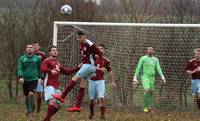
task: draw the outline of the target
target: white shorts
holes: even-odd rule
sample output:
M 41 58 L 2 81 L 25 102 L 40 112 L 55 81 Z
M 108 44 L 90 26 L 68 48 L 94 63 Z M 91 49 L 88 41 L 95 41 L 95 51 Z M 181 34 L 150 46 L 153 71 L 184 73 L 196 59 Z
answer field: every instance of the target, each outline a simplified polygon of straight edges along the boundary
M 200 79 L 193 79 L 192 81 L 191 79 L 192 87 L 192 94 L 194 95 L 198 95 L 200 92 Z
M 42 83 L 42 80 L 40 79 L 38 79 L 37 88 L 36 87 L 36 92 L 43 92 L 43 87 L 41 83 Z
M 52 86 L 46 86 L 44 89 L 44 93 L 45 101 L 50 101 L 48 100 L 53 99 L 52 94 L 61 94 L 61 91 L 58 89 L 56 89 Z
M 80 78 L 81 79 L 89 80 L 95 73 L 96 71 L 96 66 L 89 64 L 83 64 L 83 65 L 77 73 L 76 76 Z
M 90 80 L 89 81 L 89 90 L 88 88 L 89 97 L 90 99 L 103 98 L 104 98 L 105 90 L 105 80 L 96 80 L 98 81 L 94 80 L 96 81 Z

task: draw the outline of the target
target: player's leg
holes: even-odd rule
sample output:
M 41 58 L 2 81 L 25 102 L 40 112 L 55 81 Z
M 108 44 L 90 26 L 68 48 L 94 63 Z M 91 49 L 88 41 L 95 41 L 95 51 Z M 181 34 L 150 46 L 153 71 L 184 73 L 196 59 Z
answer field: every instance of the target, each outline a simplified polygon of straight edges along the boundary
M 35 91 L 37 86 L 37 82 L 39 81 L 35 80 L 34 81 L 30 81 L 29 95 L 29 108 L 30 106 L 29 110 L 30 108 L 29 112 L 32 113 L 33 113 L 35 105 Z
M 154 95 L 153 95 L 155 88 L 155 82 L 152 78 L 150 81 L 150 86 L 149 99 L 148 109 L 152 111 L 152 112 L 156 112 L 155 111 L 152 106 L 153 106 Z
M 72 89 L 73 89 L 76 83 L 80 78 L 75 75 L 74 78 L 73 76 L 71 80 L 70 80 L 61 94 L 62 95 L 58 94 L 54 94 L 52 95 L 54 99 L 55 98 L 57 100 L 58 100 L 63 103 L 65 98 L 70 91 Z
M 37 104 L 37 113 L 41 112 L 40 111 L 40 110 L 42 99 L 43 88 L 41 82 L 42 84 L 41 79 L 39 79 L 38 82 L 36 90 L 36 94 Z
M 61 101 L 62 103 L 64 100 L 64 99 L 72 88 L 73 88 L 78 80 L 83 79 L 87 79 L 90 75 L 91 77 L 91 72 L 92 74 L 95 73 L 96 69 L 96 67 L 89 64 L 84 64 L 81 68 L 77 73 L 69 82 L 62 93 L 61 96 L 57 95 L 53 95 L 54 98 Z
M 76 98 L 76 103 L 74 107 L 71 107 L 67 109 L 67 111 L 74 112 L 80 112 L 81 110 L 81 106 L 83 98 L 85 93 L 85 89 L 87 85 L 87 80 L 82 79 L 80 85 L 80 87 L 77 99 Z
M 94 115 L 94 99 L 91 99 L 89 103 L 89 115 L 88 119 L 92 119 Z
M 60 94 L 60 90 L 56 89 L 53 89 L 55 88 L 51 86 L 47 86 L 47 88 L 46 86 L 44 90 L 45 96 L 45 100 L 48 104 L 47 111 L 44 121 L 50 121 L 51 117 L 61 108 L 61 103 L 53 98 L 52 95 L 53 94 Z
M 40 110 L 42 99 L 42 92 L 36 92 L 36 97 L 37 105 L 36 109 L 38 114 L 40 111 Z
M 146 78 L 144 78 L 142 79 L 142 83 L 144 90 L 144 112 L 148 112 L 149 110 L 148 111 L 149 105 L 150 99 L 149 101 L 150 93 L 150 80 Z
M 195 108 L 196 106 L 199 107 L 198 95 L 197 90 L 198 90 L 197 85 L 197 80 L 191 80 L 192 88 L 192 92 L 194 104 L 196 105 Z
M 95 97 L 96 93 L 96 81 L 89 80 L 88 83 L 89 81 L 88 88 L 88 92 L 90 101 L 89 104 L 89 108 L 90 112 L 89 113 L 89 117 L 87 118 L 91 119 L 92 119 L 92 118 L 94 115 L 94 100 L 96 96 Z
M 26 110 L 27 110 L 26 114 L 28 114 L 30 109 L 29 108 L 29 86 L 28 81 L 24 81 L 23 86 L 23 92 L 25 96 L 25 100 Z
M 196 89 L 197 101 L 196 99 L 198 109 L 200 109 L 200 80 L 198 79 L 197 78 L 196 83 L 197 91 Z
M 105 81 L 103 80 L 101 80 L 96 83 L 98 83 L 97 86 L 97 93 L 99 101 L 100 113 L 100 115 L 101 119 L 105 119 L 105 105 L 104 101 L 105 89 Z

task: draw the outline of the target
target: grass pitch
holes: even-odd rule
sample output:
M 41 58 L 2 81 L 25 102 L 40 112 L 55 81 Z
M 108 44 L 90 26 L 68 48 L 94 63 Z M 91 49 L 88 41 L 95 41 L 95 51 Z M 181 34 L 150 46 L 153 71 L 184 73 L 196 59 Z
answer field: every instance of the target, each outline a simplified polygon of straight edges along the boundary
M 197 112 L 164 112 L 150 113 L 146 114 L 141 112 L 131 112 L 126 109 L 122 109 L 118 110 L 110 108 L 106 110 L 106 121 L 200 121 L 200 114 Z M 41 112 L 39 114 L 35 113 L 34 112 L 33 117 L 27 117 L 25 113 L 25 107 L 24 105 L 10 104 L 1 103 L 0 106 L 0 121 L 30 121 L 28 120 L 37 121 L 43 121 L 44 117 L 46 113 L 46 106 L 47 105 L 43 104 Z M 84 107 L 81 113 L 71 113 L 67 112 L 63 107 L 52 119 L 52 121 L 90 121 L 86 118 L 88 118 L 88 109 Z M 95 115 L 92 121 L 100 121 L 99 112 L 97 107 L 95 110 Z

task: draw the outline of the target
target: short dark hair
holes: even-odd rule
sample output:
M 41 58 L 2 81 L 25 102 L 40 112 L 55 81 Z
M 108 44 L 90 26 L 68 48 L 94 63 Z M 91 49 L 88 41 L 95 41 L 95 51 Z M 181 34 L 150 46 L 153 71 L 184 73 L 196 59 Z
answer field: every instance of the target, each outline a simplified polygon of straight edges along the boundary
M 33 44 L 37 44 L 35 43 L 41 44 L 37 41 L 34 41 Z
M 26 44 L 26 46 L 29 45 L 33 45 L 33 42 L 30 42 Z
M 153 48 L 154 50 L 153 46 L 149 46 L 145 48 L 147 49 L 146 50 L 149 48 Z
M 49 53 L 50 52 L 52 48 L 57 48 L 57 47 L 53 45 L 53 47 L 52 45 L 49 49 Z
M 77 35 L 86 35 L 86 33 L 84 31 L 80 30 L 77 32 Z
M 100 46 L 104 48 L 105 50 L 105 45 L 101 44 L 97 45 Z

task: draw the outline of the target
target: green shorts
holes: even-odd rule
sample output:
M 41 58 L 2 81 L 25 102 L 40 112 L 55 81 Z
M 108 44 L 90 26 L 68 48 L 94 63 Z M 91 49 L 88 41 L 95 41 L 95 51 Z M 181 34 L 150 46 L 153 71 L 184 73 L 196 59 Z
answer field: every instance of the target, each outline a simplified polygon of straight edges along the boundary
M 147 78 L 143 77 L 142 80 L 142 84 L 144 89 L 149 89 L 153 91 L 155 88 L 155 80 L 151 78 L 149 78 L 145 77 Z

